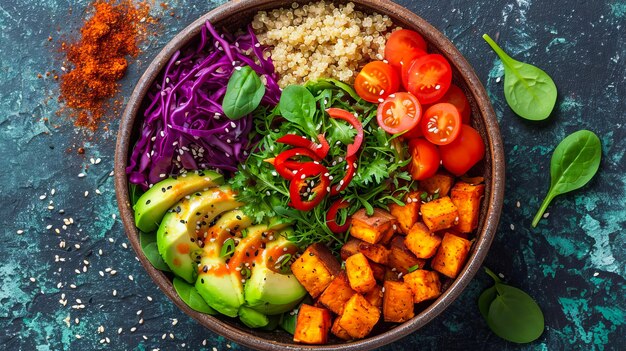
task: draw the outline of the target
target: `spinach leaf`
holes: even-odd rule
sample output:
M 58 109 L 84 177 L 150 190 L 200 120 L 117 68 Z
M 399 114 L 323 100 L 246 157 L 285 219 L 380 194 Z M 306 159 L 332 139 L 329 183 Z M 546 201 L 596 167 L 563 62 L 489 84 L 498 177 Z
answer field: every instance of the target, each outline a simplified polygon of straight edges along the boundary
M 129 189 L 131 203 L 131 207 L 135 207 L 134 206 L 143 193 L 143 192 L 140 187 L 136 184 L 130 184 Z
M 536 227 L 546 209 L 554 197 L 580 188 L 589 182 L 597 172 L 601 159 L 601 144 L 600 140 L 596 134 L 587 130 L 581 130 L 571 134 L 562 141 L 556 148 L 552 156 L 550 169 L 551 175 L 551 185 L 547 195 L 532 222 L 532 226 Z
M 280 112 L 283 118 L 299 126 L 305 134 L 313 137 L 317 135 L 317 129 L 313 120 L 316 112 L 316 102 L 314 97 L 308 89 L 302 86 L 296 85 L 287 86 L 282 92 L 279 103 Z
M 494 279 L 495 285 L 488 289 L 481 294 L 478 303 L 481 314 L 486 320 L 488 325 L 493 332 L 503 339 L 517 343 L 526 343 L 531 342 L 540 337 L 543 332 L 545 326 L 544 315 L 534 299 L 520 289 L 503 284 L 497 276 L 487 268 L 484 270 Z
M 555 106 L 557 95 L 557 89 L 555 84 L 551 78 L 547 73 L 535 66 L 517 61 L 513 59 L 505 52 L 485 33 L 483 38 L 497 54 L 503 62 L 505 70 L 504 91 L 507 102 L 513 111 L 520 116 L 526 119 L 538 121 L 546 119 L 550 114 Z
M 179 278 L 175 277 L 173 280 L 173 284 L 174 288 L 181 299 L 192 309 L 199 312 L 214 315 L 218 314 L 214 309 L 209 306 L 197 291 L 194 286 Z
M 298 309 L 288 312 L 286 312 L 283 314 L 279 324 L 282 329 L 283 329 L 287 332 L 293 335 L 295 332 L 296 323 L 299 310 Z
M 157 269 L 166 272 L 172 272 L 168 266 L 164 261 L 158 250 L 156 241 L 156 237 L 154 233 L 148 233 L 140 232 L 140 245 L 144 254 L 150 263 Z
M 227 85 L 227 89 L 223 99 L 222 106 L 224 112 L 227 117 L 232 120 L 236 120 L 241 118 L 255 110 L 259 105 L 265 93 L 265 87 L 257 73 L 250 66 L 245 66 L 240 69 L 234 70 L 232 75 L 229 80 Z
M 335 79 L 329 78 L 321 78 L 315 81 L 309 81 L 305 83 L 305 87 L 308 88 L 315 96 L 320 91 L 326 89 L 330 89 L 337 88 L 343 90 L 355 100 L 358 101 L 363 101 L 361 98 L 351 86 L 340 81 Z

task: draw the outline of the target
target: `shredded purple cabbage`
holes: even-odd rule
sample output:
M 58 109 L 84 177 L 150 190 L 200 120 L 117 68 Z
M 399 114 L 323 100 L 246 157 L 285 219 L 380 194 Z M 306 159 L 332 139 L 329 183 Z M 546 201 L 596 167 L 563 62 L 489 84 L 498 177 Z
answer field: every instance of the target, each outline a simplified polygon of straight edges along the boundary
M 248 136 L 253 127 L 252 115 L 246 116 L 238 120 L 230 120 L 224 114 L 221 106 L 229 78 L 236 66 L 248 65 L 258 73 L 266 85 L 266 92 L 260 104 L 274 107 L 280 99 L 280 90 L 272 61 L 264 56 L 265 48 L 260 45 L 249 25 L 246 33 L 236 37 L 227 33 L 219 35 L 210 23 L 206 22 L 202 29 L 197 47 L 191 45 L 175 53 L 165 68 L 161 78 L 155 82 L 145 98 L 150 103 L 144 112 L 144 120 L 138 140 L 133 150 L 126 170 L 130 182 L 141 186 L 145 189 L 168 176 L 181 174 L 188 170 L 215 168 L 224 172 L 236 171 L 237 165 L 245 160 L 254 143 Z

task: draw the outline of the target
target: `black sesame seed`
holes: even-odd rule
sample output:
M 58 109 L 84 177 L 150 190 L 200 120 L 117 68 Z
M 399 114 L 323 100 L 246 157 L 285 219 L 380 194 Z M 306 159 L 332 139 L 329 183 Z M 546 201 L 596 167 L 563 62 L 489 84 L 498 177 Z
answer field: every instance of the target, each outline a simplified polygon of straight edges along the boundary
M 203 270 L 204 273 L 207 273 L 208 271 L 208 267 L 209 266 L 205 265 L 202 270 Z
M 201 283 L 204 284 L 204 279 L 201 279 Z
M 147 200 L 146 202 L 146 206 L 147 205 L 151 203 L 151 200 Z
M 161 188 L 161 190 L 162 192 L 166 192 L 166 188 L 162 187 L 164 188 Z

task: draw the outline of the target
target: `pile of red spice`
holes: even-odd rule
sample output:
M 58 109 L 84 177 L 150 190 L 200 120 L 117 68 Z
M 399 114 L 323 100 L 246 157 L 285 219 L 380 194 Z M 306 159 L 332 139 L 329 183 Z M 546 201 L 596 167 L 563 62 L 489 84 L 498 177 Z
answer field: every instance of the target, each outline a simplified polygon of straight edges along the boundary
M 74 120 L 75 126 L 96 130 L 104 115 L 107 100 L 119 91 L 118 81 L 125 75 L 128 64 L 127 57 L 136 57 L 140 52 L 138 44 L 146 35 L 146 24 L 154 21 L 149 15 L 150 6 L 145 3 L 134 4 L 132 0 L 97 0 L 92 5 L 94 9 L 93 16 L 85 22 L 81 29 L 80 40 L 70 44 L 62 43 L 62 49 L 66 54 L 66 59 L 72 66 L 67 72 L 61 76 L 60 99 L 68 107 L 74 110 L 69 114 Z

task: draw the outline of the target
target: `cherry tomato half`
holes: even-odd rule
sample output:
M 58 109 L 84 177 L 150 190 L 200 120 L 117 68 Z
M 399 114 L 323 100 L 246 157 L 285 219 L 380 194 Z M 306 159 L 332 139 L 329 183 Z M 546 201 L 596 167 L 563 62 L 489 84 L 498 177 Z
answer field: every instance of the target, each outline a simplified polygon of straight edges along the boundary
M 479 133 L 474 129 L 467 125 L 462 125 L 460 132 L 456 139 L 450 144 L 440 146 L 441 155 L 443 166 L 452 173 L 458 176 L 465 174 L 468 171 L 477 163 L 484 158 L 485 152 L 485 145 Z
M 448 90 L 439 102 L 445 102 L 453 104 L 457 109 L 461 117 L 462 123 L 466 124 L 470 124 L 471 108 L 469 104 L 468 100 L 463 90 L 454 84 L 451 84 Z
M 438 103 L 431 106 L 425 111 L 421 125 L 423 134 L 428 141 L 438 145 L 444 145 L 449 144 L 456 139 L 461 129 L 461 121 L 459 113 L 456 107 L 450 103 Z
M 446 59 L 442 56 L 437 54 L 430 54 L 415 59 L 407 70 L 403 70 L 402 81 L 407 90 L 417 97 L 422 105 L 431 104 L 437 101 L 443 97 L 447 91 L 451 83 L 452 75 L 452 70 L 450 65 Z
M 358 95 L 366 101 L 374 103 L 378 103 L 380 99 L 384 99 L 389 95 L 396 92 L 399 88 L 400 84 L 400 80 L 399 75 L 392 66 L 381 61 L 372 61 L 364 66 L 355 79 L 354 87 Z
M 378 125 L 390 134 L 397 134 L 411 129 L 419 123 L 422 113 L 422 109 L 420 103 L 412 94 L 404 92 L 398 92 L 391 95 L 378 106 L 377 115 Z
M 436 146 L 423 138 L 409 140 L 409 152 L 411 156 L 411 162 L 409 165 L 409 171 L 411 174 L 413 180 L 423 180 L 432 177 L 437 172 L 441 160 L 439 152 Z
M 393 32 L 390 36 L 385 45 L 385 50 L 384 57 L 391 65 L 398 69 L 400 69 L 403 64 L 407 64 L 418 55 L 421 56 L 426 54 L 427 44 L 421 35 L 413 30 L 402 29 Z

